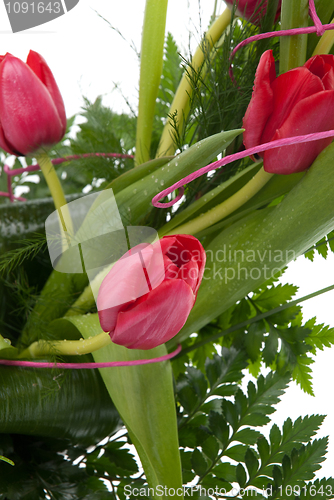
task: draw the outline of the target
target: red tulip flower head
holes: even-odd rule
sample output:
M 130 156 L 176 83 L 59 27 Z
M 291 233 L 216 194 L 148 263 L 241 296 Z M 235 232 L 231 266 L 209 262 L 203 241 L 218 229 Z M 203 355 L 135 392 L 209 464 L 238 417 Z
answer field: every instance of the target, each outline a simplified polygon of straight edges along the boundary
M 317 55 L 308 60 L 303 66 L 291 70 L 277 77 L 275 70 L 275 62 L 271 51 L 266 51 L 261 58 L 256 73 L 253 92 L 251 100 L 243 120 L 244 134 L 244 144 L 247 149 L 268 142 L 295 136 L 327 131 L 334 128 L 334 55 Z M 321 151 L 331 143 L 331 138 L 311 142 L 292 145 L 265 151 L 261 154 L 264 164 L 264 170 L 270 173 L 287 174 L 304 171 L 309 168 Z
M 45 60 L 36 52 L 30 51 L 26 63 L 8 53 L 4 56 L 0 56 L 0 147 L 6 151 L 17 156 L 22 156 L 31 154 L 42 148 L 48 148 L 60 141 L 66 130 L 66 115 L 63 100 L 53 75 Z
M 251 22 L 256 25 L 260 23 L 262 17 L 265 15 L 268 1 L 266 0 L 224 0 L 226 4 L 231 5 L 235 3 L 237 7 L 236 12 L 237 15 Z M 276 21 L 280 15 L 281 5 L 281 0 L 279 0 L 276 17 Z
M 103 330 L 109 333 L 113 342 L 131 349 L 151 349 L 166 342 L 175 336 L 183 327 L 194 304 L 204 271 L 206 257 L 204 249 L 197 239 L 189 235 L 176 235 L 165 237 L 152 245 L 140 244 L 130 250 L 115 264 L 102 283 L 98 293 L 97 304 L 100 323 Z

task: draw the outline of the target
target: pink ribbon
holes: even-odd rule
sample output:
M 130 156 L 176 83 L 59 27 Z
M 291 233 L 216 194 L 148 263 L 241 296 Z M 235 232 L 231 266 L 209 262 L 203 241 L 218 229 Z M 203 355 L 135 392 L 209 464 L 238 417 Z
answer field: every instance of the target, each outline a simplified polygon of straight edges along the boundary
M 160 362 L 165 361 L 171 359 L 181 352 L 182 348 L 179 344 L 176 350 L 166 355 L 160 357 L 148 359 L 128 361 L 120 361 L 100 363 L 63 363 L 41 362 L 24 361 L 16 360 L 12 360 L 0 359 L 0 365 L 25 367 L 32 368 L 48 368 L 71 369 L 91 369 L 104 368 L 128 366 L 134 366 Z
M 265 143 L 225 157 L 204 167 L 189 175 L 159 193 L 152 199 L 152 203 L 155 207 L 162 208 L 167 208 L 172 206 L 182 197 L 184 190 L 184 186 L 199 177 L 206 174 L 211 171 L 237 160 L 268 150 L 290 145 L 318 140 L 334 136 L 334 130 L 330 130 L 328 131 L 286 138 Z M 174 200 L 164 203 L 157 201 L 172 193 L 175 189 L 179 189 L 179 194 Z
M 276 37 L 297 35 L 315 33 L 319 36 L 323 35 L 326 30 L 334 30 L 334 24 L 322 24 L 316 12 L 314 0 L 309 0 L 309 13 L 315 26 L 300 28 L 296 28 L 285 30 L 276 31 L 264 33 L 252 36 L 244 40 L 237 45 L 232 52 L 230 58 L 230 63 L 229 74 L 232 82 L 236 84 L 235 79 L 233 74 L 232 61 L 237 51 L 241 48 L 252 42 L 260 40 L 265 39 Z
M 28 167 L 11 170 L 9 166 L 5 164 L 4 167 L 4 171 L 7 175 L 7 186 L 8 192 L 0 192 L 0 196 L 8 197 L 12 203 L 15 200 L 22 201 L 26 201 L 26 199 L 22 197 L 15 197 L 12 190 L 11 177 L 21 174 L 25 172 L 32 172 L 40 170 L 40 166 L 37 164 L 28 166 Z M 63 158 L 59 158 L 53 159 L 51 161 L 53 165 L 58 165 L 67 162 L 84 158 L 95 157 L 102 157 L 106 158 L 110 157 L 117 158 L 133 159 L 135 157 L 132 155 L 117 153 L 85 153 L 87 154 L 75 155 L 70 155 Z

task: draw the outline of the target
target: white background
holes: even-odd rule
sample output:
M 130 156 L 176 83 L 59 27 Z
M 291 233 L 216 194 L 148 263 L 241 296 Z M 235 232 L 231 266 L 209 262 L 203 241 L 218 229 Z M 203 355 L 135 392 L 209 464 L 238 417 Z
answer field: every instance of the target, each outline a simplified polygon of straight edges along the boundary
M 64 98 L 68 116 L 78 113 L 83 102 L 82 95 L 94 100 L 98 95 L 104 95 L 104 102 L 117 111 L 127 111 L 127 106 L 120 92 L 114 88 L 117 83 L 134 109 L 137 102 L 139 72 L 138 57 L 131 47 L 133 43 L 139 53 L 141 31 L 145 0 L 80 0 L 79 4 L 67 14 L 47 24 L 20 33 L 12 34 L 4 5 L 0 3 L 0 54 L 10 53 L 25 60 L 30 48 L 38 52 L 46 59 L 54 74 Z M 317 437 L 330 435 L 334 417 L 334 409 L 332 404 L 333 348 L 318 353 L 316 362 L 313 366 L 315 397 L 307 396 L 294 383 L 284 396 L 272 420 L 281 426 L 283 422 L 288 416 L 295 420 L 298 416 L 317 413 L 328 415 Z M 187 56 L 189 45 L 194 49 L 207 25 L 213 9 L 214 1 L 202 0 L 201 4 L 196 0 L 169 0 L 167 30 L 172 32 L 178 43 L 183 55 Z M 300 286 L 298 296 L 303 296 L 333 283 L 334 256 L 330 255 L 327 261 L 318 256 L 313 264 L 302 257 L 290 265 L 282 280 Z M 317 315 L 318 322 L 334 326 L 334 291 L 304 303 L 303 310 L 305 320 Z M 329 453 L 327 459 L 317 477 L 329 477 L 334 475 L 334 435 L 330 440 Z M 96 12 L 108 20 L 111 25 L 118 28 L 127 41 L 123 40 Z

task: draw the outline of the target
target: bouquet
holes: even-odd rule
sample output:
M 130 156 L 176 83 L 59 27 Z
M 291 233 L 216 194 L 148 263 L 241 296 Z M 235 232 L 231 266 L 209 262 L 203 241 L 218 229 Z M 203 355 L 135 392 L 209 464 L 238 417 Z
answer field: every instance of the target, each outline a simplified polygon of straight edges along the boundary
M 321 478 L 319 471 L 326 455 L 328 439 L 314 437 L 325 417 L 317 414 L 291 419 L 288 415 L 281 429 L 270 418 L 292 379 L 311 395 L 313 355 L 334 343 L 334 329 L 311 320 L 304 322 L 300 304 L 309 297 L 294 299 L 297 287 L 279 281 L 289 263 L 302 254 L 312 260 L 315 252 L 325 256 L 334 249 L 334 202 L 332 197 L 334 117 L 334 0 L 232 1 L 219 13 L 215 2 L 213 17 L 196 51 L 189 59 L 183 58 L 171 33 L 165 34 L 167 0 L 146 0 L 142 37 L 138 108 L 135 114 L 119 114 L 103 105 L 102 100 L 86 101 L 81 122 L 75 129 L 74 118 L 66 119 L 65 106 L 54 75 L 42 55 L 31 50 L 25 62 L 8 53 L 0 57 L 0 145 L 3 150 L 0 183 L 0 301 L 0 499 L 75 499 L 187 497 L 236 498 L 252 495 L 262 498 L 334 498 L 334 477 Z M 39 176 L 37 184 L 28 184 L 31 172 Z M 25 199 L 17 188 L 29 185 Z M 7 156 L 15 156 L 14 166 L 9 168 Z M 310 296 L 333 289 L 333 285 Z

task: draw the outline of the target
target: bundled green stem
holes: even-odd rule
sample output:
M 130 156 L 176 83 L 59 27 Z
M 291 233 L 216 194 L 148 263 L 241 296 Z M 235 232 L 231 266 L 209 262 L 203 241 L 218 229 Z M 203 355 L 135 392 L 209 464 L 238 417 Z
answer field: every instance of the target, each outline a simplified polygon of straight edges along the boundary
M 284 73 L 291 69 L 301 66 L 305 63 L 307 50 L 307 34 L 302 34 L 303 35 L 285 36 L 281 37 L 280 42 L 280 73 Z M 281 30 L 296 28 L 308 27 L 308 8 L 309 4 L 308 0 L 282 0 L 281 19 Z
M 261 169 L 249 182 L 233 195 L 226 200 L 199 217 L 197 217 L 186 223 L 173 229 L 168 235 L 177 234 L 190 234 L 194 235 L 207 228 L 226 217 L 242 206 L 251 198 L 271 179 L 273 174 L 266 173 L 262 167 Z
M 140 73 L 138 114 L 137 125 L 135 163 L 138 165 L 147 161 L 150 159 L 150 151 L 152 130 L 155 108 L 155 104 L 158 93 L 163 63 L 163 53 L 167 5 L 168 0 L 147 0 L 146 3 L 142 39 Z
M 48 342 L 43 340 L 35 342 L 22 352 L 19 357 L 21 359 L 28 357 L 35 358 L 51 354 L 62 355 L 78 355 L 89 354 L 110 344 L 111 340 L 108 333 L 103 332 L 94 336 L 84 339 L 69 341 L 65 340 Z
M 231 19 L 231 11 L 227 7 L 212 25 L 197 48 L 193 57 L 188 71 L 196 71 L 200 70 L 208 50 L 212 49 L 230 23 Z M 169 116 L 173 116 L 176 120 L 178 132 L 182 129 L 183 123 L 189 112 L 190 107 L 189 103 L 193 90 L 191 82 L 186 68 L 170 108 L 169 112 Z M 156 157 L 164 155 L 173 154 L 175 151 L 175 145 L 173 139 L 173 132 L 175 132 L 175 124 L 169 119 L 164 128 L 160 141 Z

